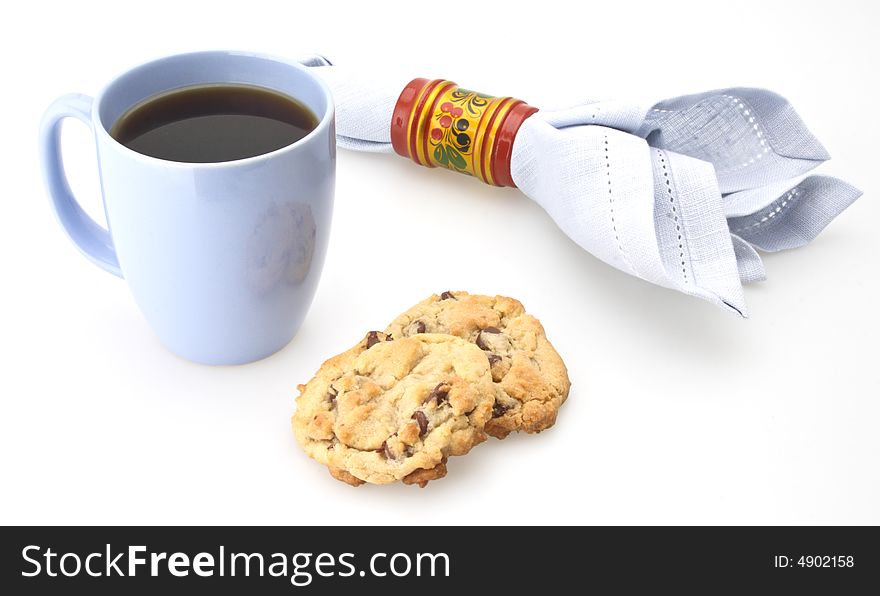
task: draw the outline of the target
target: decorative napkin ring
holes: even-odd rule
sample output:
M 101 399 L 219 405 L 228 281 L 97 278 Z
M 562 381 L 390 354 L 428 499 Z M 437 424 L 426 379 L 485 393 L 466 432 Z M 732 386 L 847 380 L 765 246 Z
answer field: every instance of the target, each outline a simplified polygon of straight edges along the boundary
M 461 88 L 455 83 L 448 80 L 416 78 L 405 87 L 398 98 L 392 117 L 391 140 L 395 152 L 427 167 L 443 167 L 471 175 L 490 185 L 516 187 L 511 175 L 510 164 L 514 139 L 523 121 L 538 110 L 522 101 L 511 97 L 494 97 Z

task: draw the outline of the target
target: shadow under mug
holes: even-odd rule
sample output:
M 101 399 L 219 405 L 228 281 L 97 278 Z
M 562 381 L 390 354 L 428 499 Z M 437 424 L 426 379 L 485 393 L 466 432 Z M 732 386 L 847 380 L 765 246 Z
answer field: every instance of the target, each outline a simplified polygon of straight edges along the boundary
M 40 128 L 40 155 L 44 180 L 60 223 L 78 249 L 96 265 L 126 280 L 139 307 L 162 343 L 171 351 L 187 359 L 206 364 L 239 364 L 261 359 L 286 346 L 298 330 L 314 296 L 325 257 L 332 214 L 336 158 L 334 108 L 329 88 L 299 63 L 262 55 L 219 51 L 177 55 L 143 64 L 117 77 L 94 99 L 77 94 L 60 97 L 46 111 Z M 314 112 L 320 123 L 304 138 L 270 153 L 234 161 L 214 163 L 185 163 L 162 160 L 137 153 L 114 140 L 109 133 L 115 121 L 133 106 L 154 95 L 182 87 L 213 83 L 240 83 L 266 87 L 294 97 Z M 59 144 L 61 122 L 71 116 L 91 126 L 96 143 L 107 230 L 93 221 L 77 203 L 65 178 Z

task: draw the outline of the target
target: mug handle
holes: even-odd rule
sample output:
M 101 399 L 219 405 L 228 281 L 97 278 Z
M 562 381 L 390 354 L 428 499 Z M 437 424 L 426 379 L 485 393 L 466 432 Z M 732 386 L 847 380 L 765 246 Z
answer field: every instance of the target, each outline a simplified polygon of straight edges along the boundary
M 40 127 L 39 137 L 40 155 L 43 179 L 51 199 L 53 210 L 68 236 L 80 251 L 91 261 L 105 270 L 117 276 L 122 277 L 114 245 L 110 232 L 95 222 L 82 208 L 74 197 L 65 175 L 61 154 L 60 143 L 61 122 L 66 118 L 73 117 L 83 122 L 92 128 L 91 117 L 93 98 L 80 94 L 69 94 L 59 98 L 51 104 L 44 114 Z

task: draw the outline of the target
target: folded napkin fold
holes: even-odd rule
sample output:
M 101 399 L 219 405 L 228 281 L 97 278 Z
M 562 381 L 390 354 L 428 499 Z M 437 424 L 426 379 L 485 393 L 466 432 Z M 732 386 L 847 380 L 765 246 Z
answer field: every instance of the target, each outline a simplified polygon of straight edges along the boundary
M 647 105 L 614 101 L 588 102 L 562 109 L 539 110 L 522 123 L 514 139 L 509 172 L 517 187 L 544 208 L 560 228 L 584 249 L 616 268 L 656 284 L 697 296 L 746 317 L 742 284 L 764 279 L 765 273 L 758 251 L 776 251 L 805 245 L 861 194 L 856 188 L 832 176 L 804 175 L 830 157 L 785 99 L 765 89 L 733 88 L 674 98 Z M 340 147 L 361 151 L 392 153 L 391 122 L 396 103 L 408 80 L 378 80 L 331 64 L 319 56 L 303 59 L 331 88 L 337 107 L 337 140 Z

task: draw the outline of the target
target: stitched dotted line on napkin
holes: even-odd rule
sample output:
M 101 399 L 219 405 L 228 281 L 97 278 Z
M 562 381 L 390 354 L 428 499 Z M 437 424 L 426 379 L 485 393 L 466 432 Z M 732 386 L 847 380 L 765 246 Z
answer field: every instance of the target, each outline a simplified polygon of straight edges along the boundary
M 666 164 L 665 153 L 658 149 L 657 154 L 660 160 L 667 194 L 672 212 L 676 230 L 683 283 L 688 284 L 689 282 L 687 272 L 684 250 L 684 244 L 682 231 L 678 213 L 675 203 L 675 195 L 673 191 L 669 175 L 669 171 Z
M 724 169 L 715 168 L 718 173 L 723 173 L 731 172 L 746 168 L 762 159 L 764 155 L 770 152 L 766 131 L 756 118 L 753 110 L 743 99 L 727 94 L 722 94 L 721 97 L 729 101 L 734 108 L 739 112 L 749 126 L 758 144 L 758 152 L 752 157 L 740 164 L 733 165 Z M 659 119 L 664 119 L 667 114 L 679 113 L 683 111 L 703 109 L 711 104 L 714 98 L 708 98 L 691 107 L 683 110 L 652 108 L 651 112 L 659 115 Z
M 731 95 L 724 94 L 722 97 L 728 99 L 739 112 L 748 124 L 758 143 L 759 147 L 758 153 L 747 161 L 740 164 L 719 170 L 719 172 L 730 172 L 746 168 L 762 159 L 765 154 L 769 153 L 770 148 L 765 137 L 765 133 L 761 125 L 757 121 L 752 109 L 748 106 L 744 100 Z
M 606 173 L 608 188 L 610 216 L 613 231 L 618 248 L 625 263 L 634 274 L 638 275 L 627 255 L 622 245 L 616 223 L 614 208 L 614 198 L 611 175 L 611 166 L 608 136 L 604 134 L 604 153 L 606 168 Z
M 734 230 L 732 233 L 737 234 L 747 230 L 751 231 L 771 221 L 776 217 L 781 214 L 782 210 L 794 203 L 795 199 L 799 196 L 799 192 L 798 187 L 794 187 L 785 195 L 774 202 L 764 216 L 754 222 Z

